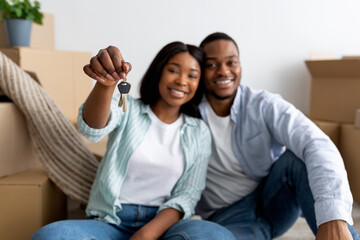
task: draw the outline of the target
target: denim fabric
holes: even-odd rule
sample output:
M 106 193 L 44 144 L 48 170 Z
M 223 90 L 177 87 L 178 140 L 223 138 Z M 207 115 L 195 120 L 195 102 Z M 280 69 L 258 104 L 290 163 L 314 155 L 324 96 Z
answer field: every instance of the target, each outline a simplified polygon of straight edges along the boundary
M 139 229 L 155 217 L 158 209 L 157 207 L 151 207 L 127 204 L 123 204 L 123 210 L 116 214 L 122 219 L 122 223 L 118 225 L 109 224 L 104 222 L 93 219 L 81 220 L 66 220 L 52 223 L 42 228 L 33 235 L 31 240 L 127 240 Z M 215 223 L 201 220 L 182 220 L 170 228 L 160 239 L 165 240 L 216 240 L 235 240 L 235 238 L 229 230 Z
M 304 216 L 315 236 L 317 229 L 314 207 L 314 199 L 310 189 L 305 164 L 290 151 L 286 151 L 273 166 L 269 175 L 254 192 L 237 202 L 216 212 L 208 219 L 217 223 L 227 228 L 235 235 L 237 239 L 272 239 L 282 235 L 293 225 L 300 215 Z M 355 240 L 360 238 L 352 226 L 348 225 L 349 229 Z

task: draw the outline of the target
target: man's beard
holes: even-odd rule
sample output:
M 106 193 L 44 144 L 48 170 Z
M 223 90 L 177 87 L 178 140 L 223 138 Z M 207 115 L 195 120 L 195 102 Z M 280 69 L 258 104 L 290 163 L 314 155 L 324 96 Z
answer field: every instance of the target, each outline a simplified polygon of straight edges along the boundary
M 237 91 L 235 90 L 232 94 L 224 96 L 220 96 L 218 95 L 213 91 L 207 91 L 208 95 L 209 94 L 218 100 L 224 100 L 229 99 L 235 97 Z

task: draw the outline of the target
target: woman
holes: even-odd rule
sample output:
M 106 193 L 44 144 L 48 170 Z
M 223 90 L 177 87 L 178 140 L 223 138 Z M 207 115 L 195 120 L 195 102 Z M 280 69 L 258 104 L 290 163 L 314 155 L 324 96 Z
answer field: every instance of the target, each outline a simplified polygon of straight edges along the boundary
M 112 97 L 118 81 L 125 78 L 132 66 L 124 61 L 119 50 L 111 46 L 100 51 L 84 68 L 86 74 L 97 81 L 91 93 L 79 112 L 78 123 L 79 131 L 91 140 L 96 142 L 109 133 L 107 150 L 99 168 L 91 192 L 86 212 L 90 220 L 71 220 L 54 223 L 44 227 L 35 234 L 32 239 L 105 239 L 129 239 L 133 240 L 160 239 L 235 239 L 229 231 L 211 222 L 196 220 L 186 220 L 193 214 L 195 205 L 205 185 L 205 176 L 211 148 L 211 138 L 209 130 L 199 118 L 197 106 L 202 96 L 202 89 L 198 88 L 202 71 L 203 52 L 199 48 L 179 42 L 174 42 L 165 46 L 157 55 L 142 79 L 140 91 L 141 96 L 139 100 L 128 97 L 128 108 L 125 113 L 118 105 L 119 97 Z

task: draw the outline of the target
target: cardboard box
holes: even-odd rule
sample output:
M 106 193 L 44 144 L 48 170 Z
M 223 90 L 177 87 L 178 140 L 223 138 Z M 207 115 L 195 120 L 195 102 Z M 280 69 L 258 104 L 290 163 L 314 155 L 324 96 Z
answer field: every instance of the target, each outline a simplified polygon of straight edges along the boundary
M 0 239 L 23 240 L 27 240 L 41 227 L 49 223 L 60 220 L 66 219 L 67 205 L 66 207 L 67 198 L 58 187 L 50 181 L 44 169 L 40 168 L 36 168 L 0 179 Z
M 309 118 L 328 121 L 335 121 L 347 123 L 353 123 L 355 116 L 355 110 L 360 108 L 360 96 L 359 92 L 360 86 L 360 59 L 342 59 L 338 60 L 330 60 L 306 61 L 306 64 L 312 76 Z
M 340 124 L 336 122 L 321 121 L 317 120 L 311 120 L 328 136 L 337 147 L 339 150 L 340 142 Z
M 354 198 L 358 202 L 360 202 L 360 146 L 360 130 L 354 128 L 354 125 L 350 124 L 345 124 L 341 126 L 340 143 L 341 141 L 340 151 L 342 155 L 347 172 L 351 190 Z
M 52 98 L 72 122 L 76 122 L 79 106 L 85 101 L 91 90 L 93 85 L 93 81 L 83 73 L 83 66 L 89 63 L 91 56 L 92 56 L 90 52 L 79 52 L 59 51 L 39 49 L 34 49 L 23 47 L 0 49 L 5 54 L 16 63 L 24 70 L 34 72 L 38 77 L 39 81 Z
M 108 136 L 105 137 L 98 142 L 94 143 L 95 142 L 92 142 L 83 136 L 81 136 L 82 140 L 83 140 L 87 147 L 95 156 L 100 162 L 102 158 L 105 154 L 107 145 L 108 137 Z
M 31 48 L 40 49 L 47 49 L 54 50 L 55 48 L 55 44 L 54 21 L 54 14 L 44 13 L 43 24 L 44 25 L 41 25 L 33 23 L 32 25 L 32 29 L 30 45 Z M 10 47 L 8 41 L 4 23 L 0 23 L 0 48 L 6 48 Z
M 31 138 L 27 129 L 25 118 L 13 102 L 0 102 L 0 117 L 1 121 L 0 128 L 0 177 L 23 171 L 32 168 L 36 167 L 41 165 L 38 155 L 35 150 Z
M 357 109 L 355 115 L 355 121 L 354 126 L 355 128 L 360 129 L 360 109 Z

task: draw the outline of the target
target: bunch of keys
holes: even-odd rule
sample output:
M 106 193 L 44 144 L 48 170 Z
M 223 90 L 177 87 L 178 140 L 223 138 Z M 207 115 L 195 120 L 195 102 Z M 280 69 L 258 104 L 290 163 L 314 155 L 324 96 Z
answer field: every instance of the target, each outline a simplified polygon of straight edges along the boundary
M 120 97 L 118 106 L 121 107 L 123 107 L 123 112 L 126 112 L 127 106 L 126 107 L 127 98 L 127 94 L 129 93 L 131 86 L 131 84 L 126 81 L 123 81 L 118 84 L 118 88 L 120 93 Z

